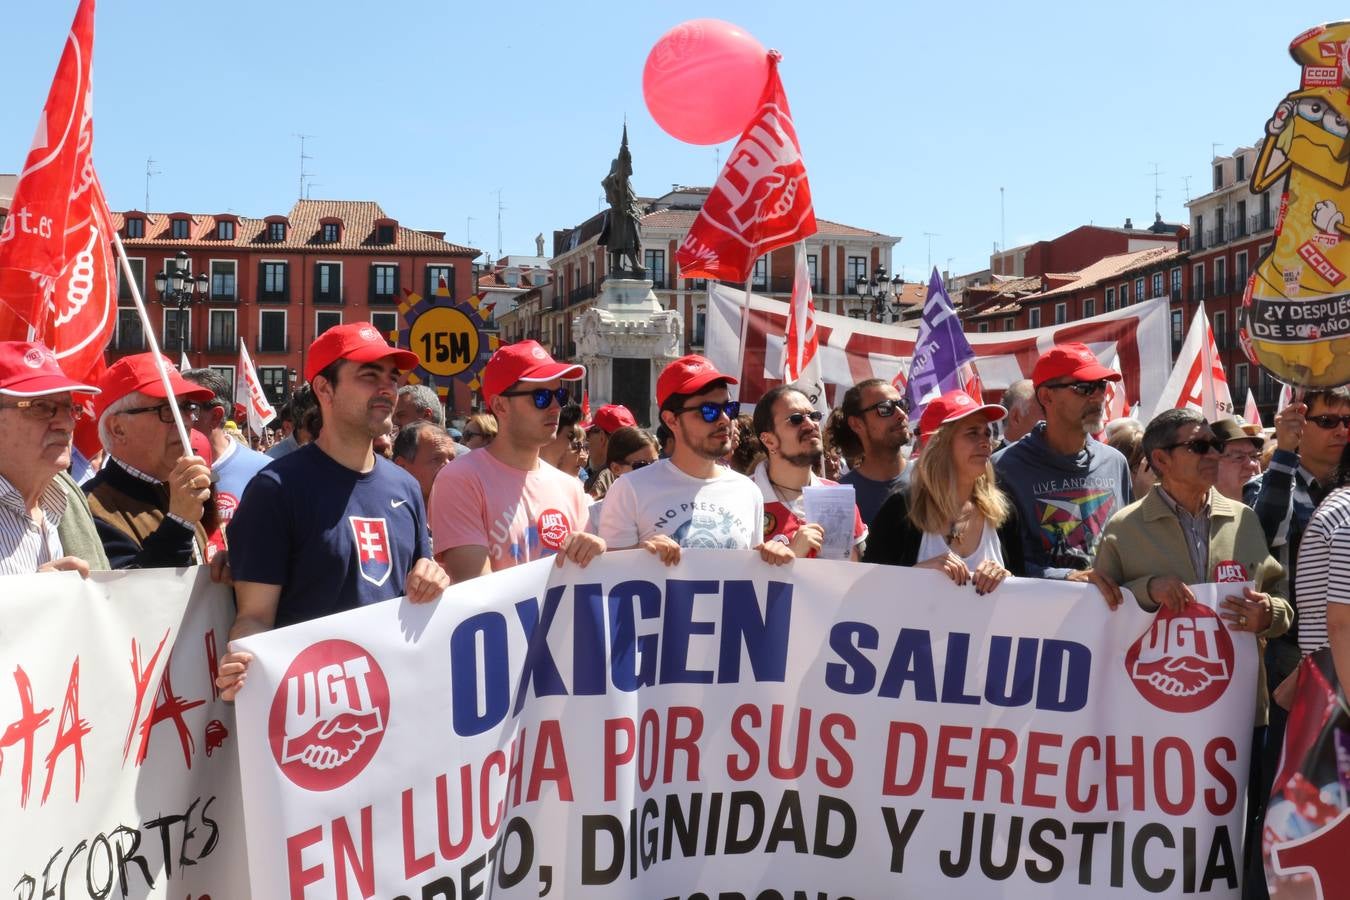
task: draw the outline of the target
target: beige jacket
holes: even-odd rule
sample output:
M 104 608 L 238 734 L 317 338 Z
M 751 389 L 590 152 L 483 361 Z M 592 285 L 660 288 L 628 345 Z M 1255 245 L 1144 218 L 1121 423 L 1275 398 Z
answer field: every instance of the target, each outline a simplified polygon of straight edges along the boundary
M 1093 568 L 1131 591 L 1142 608 L 1153 611 L 1157 607 L 1148 594 L 1148 582 L 1152 577 L 1174 575 L 1191 585 L 1215 581 L 1214 565 L 1231 560 L 1241 564 L 1258 590 L 1270 595 L 1273 618 L 1271 627 L 1258 635 L 1261 660 L 1256 702 L 1256 726 L 1267 725 L 1269 703 L 1264 664 L 1264 639 L 1283 635 L 1291 625 L 1293 613 L 1288 600 L 1287 572 L 1271 555 L 1255 511 L 1210 489 L 1210 511 L 1209 572 L 1197 572 L 1190 558 L 1180 522 L 1156 489 L 1116 514 L 1106 523 Z

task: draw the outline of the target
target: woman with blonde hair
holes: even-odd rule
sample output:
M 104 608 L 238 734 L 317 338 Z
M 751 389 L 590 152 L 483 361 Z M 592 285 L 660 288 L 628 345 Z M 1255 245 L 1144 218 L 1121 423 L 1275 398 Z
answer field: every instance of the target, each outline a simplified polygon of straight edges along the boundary
M 498 430 L 498 423 L 494 415 L 490 413 L 480 413 L 469 417 L 463 429 L 463 444 L 473 450 L 479 449 L 488 445 L 496 437 Z
M 908 490 L 897 491 L 886 500 L 871 525 L 864 562 L 938 569 L 959 585 L 972 583 L 980 595 L 993 591 L 1010 574 L 1026 574 L 1016 510 L 996 484 L 991 458 L 993 441 L 991 423 L 1003 418 L 1007 411 L 995 404 L 979 404 L 962 391 L 952 391 L 927 403 L 920 421 L 921 452 Z

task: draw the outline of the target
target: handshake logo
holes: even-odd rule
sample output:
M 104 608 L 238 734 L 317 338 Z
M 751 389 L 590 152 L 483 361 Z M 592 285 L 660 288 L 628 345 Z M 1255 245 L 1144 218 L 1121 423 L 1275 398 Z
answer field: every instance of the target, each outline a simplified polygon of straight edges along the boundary
M 1125 665 L 1132 682 L 1143 697 L 1158 708 L 1173 712 L 1193 712 L 1208 707 L 1222 695 L 1232 677 L 1234 658 L 1232 639 L 1220 618 L 1207 607 L 1192 602 L 1182 613 L 1174 613 L 1164 608 L 1159 610 L 1152 626 L 1134 643 L 1126 654 Z
M 326 640 L 306 648 L 292 662 L 273 701 L 269 719 L 269 734 L 274 757 L 285 775 L 298 786 L 313 791 L 331 790 L 349 782 L 365 768 L 376 752 L 388 722 L 389 692 L 385 678 L 375 659 L 360 646 L 344 640 Z

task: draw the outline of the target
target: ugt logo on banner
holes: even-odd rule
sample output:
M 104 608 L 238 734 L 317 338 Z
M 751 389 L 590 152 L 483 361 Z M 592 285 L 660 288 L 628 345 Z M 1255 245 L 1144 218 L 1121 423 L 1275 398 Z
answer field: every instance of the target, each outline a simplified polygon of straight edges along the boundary
M 295 656 L 273 700 L 269 717 L 269 737 L 273 755 L 281 771 L 297 786 L 314 792 L 336 789 L 354 779 L 374 757 L 388 722 L 390 701 L 386 677 L 373 656 L 351 641 L 327 640 L 313 644 Z
M 1198 603 L 1190 603 L 1182 613 L 1160 608 L 1151 628 L 1138 638 L 1126 654 L 1125 666 L 1133 684 L 1142 696 L 1156 707 L 1172 712 L 1194 712 L 1208 707 L 1222 696 L 1232 678 L 1234 659 L 1233 642 L 1225 626 L 1214 611 Z

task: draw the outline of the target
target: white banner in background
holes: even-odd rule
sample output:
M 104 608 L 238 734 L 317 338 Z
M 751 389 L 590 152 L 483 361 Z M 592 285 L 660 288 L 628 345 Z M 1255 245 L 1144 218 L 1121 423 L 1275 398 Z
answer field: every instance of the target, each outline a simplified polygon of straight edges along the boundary
M 213 677 L 235 613 L 230 590 L 211 583 L 206 569 L 97 573 L 87 581 L 72 573 L 0 577 L 0 806 L 0 896 L 22 900 L 128 897 L 201 900 L 249 897 L 233 710 L 215 697 Z
M 771 569 L 751 553 L 686 550 L 680 567 L 664 568 L 642 551 L 610 553 L 583 570 L 542 561 L 453 587 L 434 604 L 386 603 L 240 640 L 256 657 L 237 709 L 254 897 L 792 898 L 959 897 L 1172 896 L 1237 897 L 1256 670 L 1253 636 L 1229 633 L 1208 605 L 1154 618 L 1128 603 L 1112 614 L 1091 585 L 1012 579 L 988 597 L 925 570 L 809 560 Z

